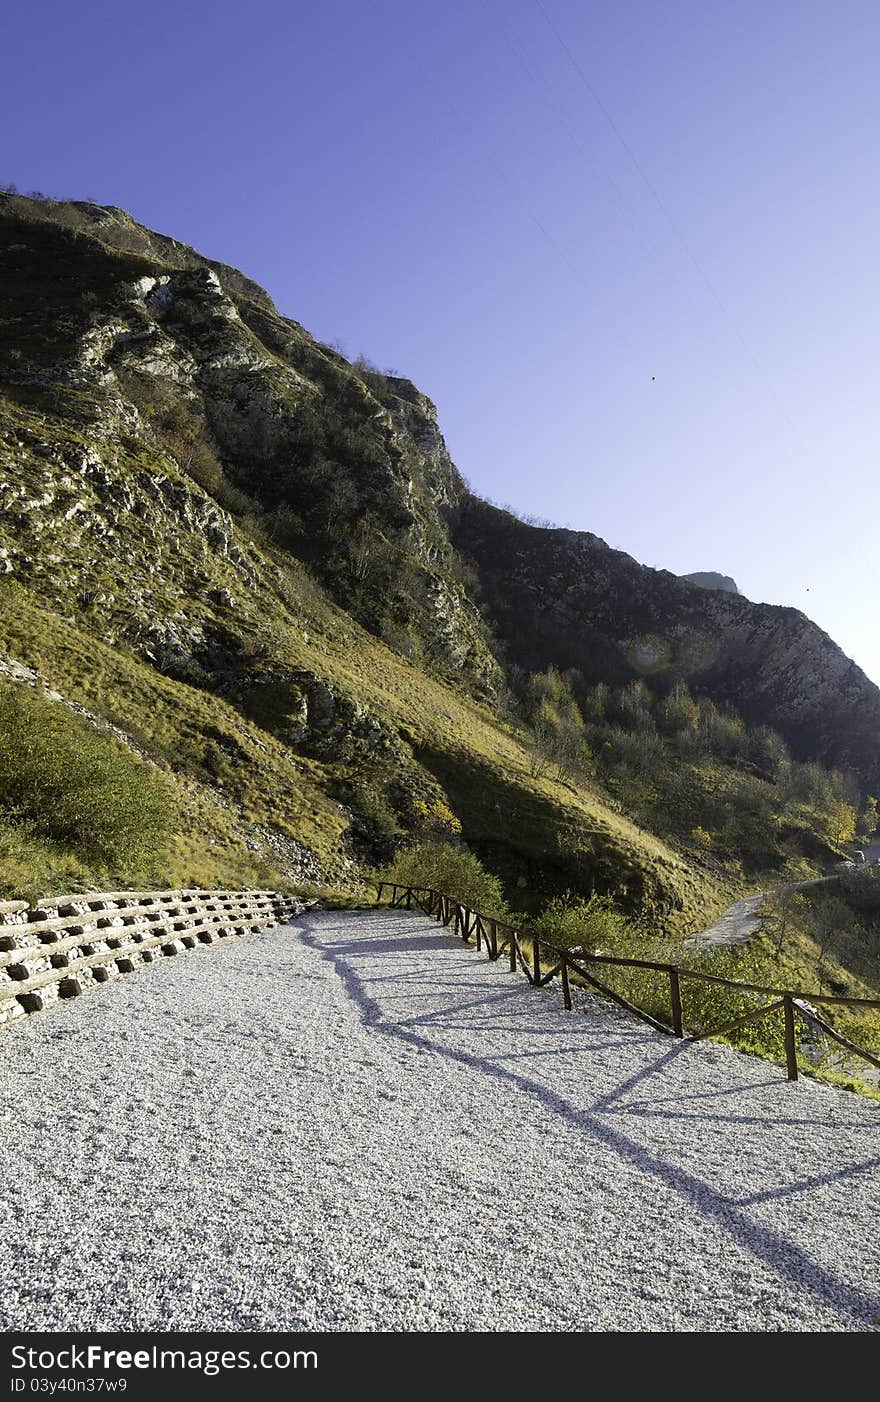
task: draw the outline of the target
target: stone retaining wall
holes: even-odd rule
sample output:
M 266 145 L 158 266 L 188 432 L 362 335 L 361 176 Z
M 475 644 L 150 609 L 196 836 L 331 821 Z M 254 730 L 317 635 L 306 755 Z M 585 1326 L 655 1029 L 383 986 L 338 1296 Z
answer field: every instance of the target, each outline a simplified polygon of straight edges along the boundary
M 92 893 L 48 898 L 32 906 L 22 901 L 0 902 L 0 1024 L 46 1008 L 61 998 L 77 996 L 88 988 L 109 981 L 163 956 L 172 957 L 187 949 L 251 931 L 267 929 L 290 919 L 302 909 L 301 903 L 272 891 L 225 891 L 181 890 L 173 891 Z

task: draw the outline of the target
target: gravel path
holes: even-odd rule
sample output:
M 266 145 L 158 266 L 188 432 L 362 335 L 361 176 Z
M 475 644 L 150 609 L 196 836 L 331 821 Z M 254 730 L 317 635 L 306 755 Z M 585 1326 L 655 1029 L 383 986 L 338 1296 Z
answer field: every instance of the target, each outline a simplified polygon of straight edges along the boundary
M 168 960 L 2 1033 L 0 1169 L 5 1187 L 0 1245 L 0 1314 L 6 1329 L 555 1330 L 869 1330 L 880 1320 L 880 1243 L 876 1223 L 880 1167 L 880 1105 L 809 1081 L 788 1085 L 780 1069 L 712 1044 L 682 1045 L 581 994 L 573 1013 L 563 1013 L 557 989 L 535 991 L 418 914 L 309 912 L 291 926 Z
M 740 899 L 730 905 L 712 925 L 688 939 L 685 944 L 696 948 L 725 947 L 746 943 L 761 927 L 762 921 L 761 910 L 766 894 L 759 892 Z
M 733 902 L 711 926 L 687 939 L 684 945 L 696 948 L 722 948 L 747 943 L 761 928 L 763 921 L 763 904 L 768 896 L 787 891 L 800 891 L 829 882 L 834 878 L 827 875 L 777 887 L 767 892 L 757 892 Z

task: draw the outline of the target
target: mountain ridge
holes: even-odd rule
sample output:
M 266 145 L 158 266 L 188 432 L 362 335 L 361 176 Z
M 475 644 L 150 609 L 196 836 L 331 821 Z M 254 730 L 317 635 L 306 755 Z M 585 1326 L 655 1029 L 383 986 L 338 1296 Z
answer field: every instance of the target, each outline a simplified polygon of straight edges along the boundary
M 870 786 L 878 784 L 877 751 L 880 735 L 880 691 L 823 631 L 796 608 L 750 602 L 739 594 L 706 590 L 666 571 L 644 566 L 591 533 L 531 526 L 469 495 L 452 531 L 456 543 L 478 566 L 492 622 L 514 657 L 527 671 L 550 664 L 579 669 L 589 681 L 627 682 L 641 676 L 677 677 L 736 707 L 747 719 L 772 725 L 791 743 L 799 755 L 857 768 Z
M 741 592 L 733 578 L 714 571 L 697 571 L 678 576 L 686 581 L 704 588 L 712 588 L 739 595 Z
M 228 855 L 246 830 L 261 859 L 277 865 L 279 845 L 293 844 L 290 868 L 342 883 L 418 827 L 418 814 L 451 801 L 468 841 L 494 859 L 511 884 L 527 869 L 529 890 L 618 889 L 634 904 L 678 918 L 715 900 L 708 861 L 648 834 L 590 781 L 552 781 L 536 770 L 528 732 L 508 701 L 516 666 L 575 668 L 585 682 L 649 679 L 660 697 L 680 679 L 767 724 L 771 716 L 805 757 L 851 765 L 874 784 L 880 693 L 809 620 L 652 571 L 588 533 L 533 528 L 473 496 L 448 454 L 432 401 L 414 385 L 318 343 L 249 278 L 139 225 L 113 206 L 37 202 L 0 194 L 0 375 L 1 567 L 7 581 L 0 642 L 6 654 L 109 722 L 120 725 L 180 782 L 196 786 L 212 843 Z M 214 882 L 230 861 L 202 847 L 199 857 Z M 151 696 L 152 717 L 143 713 L 138 693 Z

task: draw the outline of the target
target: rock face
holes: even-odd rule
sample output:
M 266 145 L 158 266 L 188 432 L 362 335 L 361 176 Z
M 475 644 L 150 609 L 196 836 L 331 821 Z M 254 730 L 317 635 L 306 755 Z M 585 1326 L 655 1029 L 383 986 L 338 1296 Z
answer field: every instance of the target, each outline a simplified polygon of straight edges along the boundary
M 694 572 L 679 577 L 684 580 L 705 589 L 712 589 L 735 594 L 740 593 L 735 581 L 730 577 L 714 572 Z
M 10 528 L 0 536 L 0 571 L 15 574 L 50 595 L 69 594 L 65 561 L 90 607 L 102 611 L 110 637 L 123 637 L 149 655 L 158 645 L 187 650 L 211 629 L 203 604 L 213 584 L 231 593 L 253 587 L 257 564 L 229 516 L 268 515 L 271 539 L 309 562 L 342 605 L 401 650 L 443 668 L 476 694 L 490 695 L 500 674 L 478 609 L 455 572 L 454 556 L 440 513 L 465 491 L 440 434 L 433 404 L 407 380 L 352 365 L 277 312 L 266 294 L 240 274 L 136 225 L 120 211 L 80 203 L 41 209 L 29 201 L 0 195 L 0 286 L 11 313 L 0 326 L 0 373 L 16 406 L 1 427 L 2 506 Z M 115 590 L 104 567 L 111 552 L 125 555 L 124 578 Z
M 735 706 L 749 722 L 768 724 L 785 736 L 798 756 L 855 768 L 871 787 L 880 782 L 880 692 L 822 630 L 797 610 L 753 603 L 736 593 L 698 587 L 669 573 L 648 568 L 589 533 L 530 527 L 511 515 L 470 496 L 462 500 L 453 520 L 453 538 L 477 568 L 487 615 L 513 661 L 530 671 L 553 663 L 562 668 L 579 668 L 590 683 L 601 680 L 620 684 L 639 676 L 664 684 L 683 677 L 694 691 Z
M 854 766 L 873 787 L 880 779 L 880 693 L 824 633 L 797 611 L 750 603 L 727 577 L 710 573 L 681 578 L 642 566 L 588 533 L 532 527 L 472 496 L 449 458 L 431 401 L 406 379 L 347 361 L 277 312 L 267 294 L 242 274 L 135 224 L 123 211 L 82 203 L 48 206 L 0 194 L 0 379 L 5 385 L 0 428 L 0 574 L 20 581 L 60 613 L 171 676 L 226 696 L 303 752 L 324 757 L 342 734 L 353 757 L 370 746 L 392 753 L 395 743 L 381 716 L 365 715 L 318 675 L 296 675 L 274 661 L 265 637 L 288 590 L 291 561 L 305 562 L 339 606 L 404 657 L 478 698 L 491 700 L 502 675 L 492 630 L 509 660 L 523 667 L 578 667 L 589 681 L 652 677 L 661 688 L 677 678 L 783 733 L 799 755 Z M 296 615 L 308 630 L 301 580 Z

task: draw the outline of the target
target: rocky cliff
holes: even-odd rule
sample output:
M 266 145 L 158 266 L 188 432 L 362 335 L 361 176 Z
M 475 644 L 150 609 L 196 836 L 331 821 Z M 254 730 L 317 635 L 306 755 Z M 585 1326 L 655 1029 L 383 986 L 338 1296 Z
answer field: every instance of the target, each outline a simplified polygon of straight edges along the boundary
M 714 589 L 735 594 L 740 593 L 736 583 L 731 577 L 715 572 L 694 572 L 679 577 L 686 581 L 707 589 Z
M 451 804 L 468 838 L 512 878 L 527 869 L 529 883 L 626 891 L 632 904 L 680 912 L 702 900 L 703 878 L 684 856 L 641 831 L 595 789 L 536 778 L 521 723 L 495 706 L 507 665 L 578 667 L 589 681 L 649 677 L 661 690 L 677 677 L 785 733 L 801 754 L 853 765 L 876 782 L 880 694 L 809 619 L 647 569 L 587 533 L 533 528 L 471 496 L 449 457 L 431 402 L 409 381 L 345 359 L 277 311 L 266 293 L 240 273 L 138 225 L 119 209 L 0 196 L 0 636 L 8 666 L 25 668 L 172 774 L 188 795 L 180 810 L 203 829 L 199 884 L 222 881 L 241 842 L 286 875 L 349 882 L 358 862 L 379 860 L 434 802 Z
M 455 559 L 439 513 L 464 491 L 438 428 L 433 404 L 407 381 L 358 371 L 276 311 L 267 295 L 235 271 L 200 258 L 182 245 L 139 228 L 121 211 L 89 205 L 34 206 L 32 202 L 0 195 L 0 278 L 5 312 L 0 333 L 0 365 L 11 401 L 3 442 L 7 530 L 0 544 L 7 569 L 36 584 L 46 596 L 70 602 L 65 560 L 76 573 L 76 596 L 102 617 L 107 630 L 154 658 L 157 648 L 210 665 L 226 594 L 211 587 L 218 566 L 227 576 L 224 593 L 254 586 L 254 562 L 232 536 L 229 513 L 260 515 L 270 540 L 307 560 L 340 602 L 402 650 L 440 666 L 477 693 L 490 693 L 498 673 L 478 610 L 455 573 Z M 107 554 L 125 544 L 125 588 L 113 588 Z
M 623 682 L 642 676 L 662 688 L 675 678 L 684 678 L 695 692 L 734 706 L 748 721 L 769 725 L 784 735 L 798 756 L 855 768 L 871 789 L 880 784 L 880 691 L 823 631 L 797 610 L 753 603 L 738 594 L 702 586 L 642 565 L 590 533 L 532 527 L 470 495 L 455 512 L 452 538 L 478 569 L 485 610 L 512 660 L 529 671 L 552 664 L 581 670 L 587 681 Z

